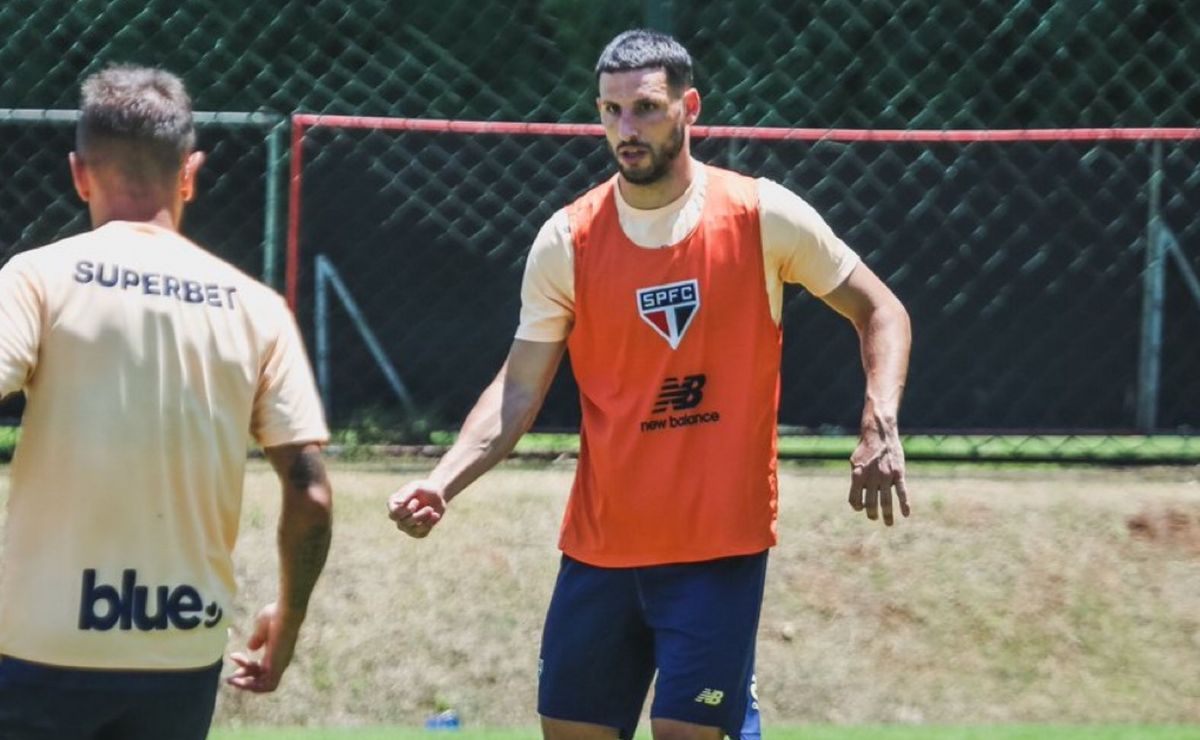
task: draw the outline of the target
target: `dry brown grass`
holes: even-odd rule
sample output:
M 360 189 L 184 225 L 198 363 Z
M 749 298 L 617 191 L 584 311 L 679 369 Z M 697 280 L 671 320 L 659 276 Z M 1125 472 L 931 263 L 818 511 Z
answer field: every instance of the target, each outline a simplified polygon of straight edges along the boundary
M 1162 511 L 1185 513 L 1200 527 L 1200 486 L 1194 471 L 1032 471 L 1002 475 L 966 473 L 917 474 L 918 503 L 912 520 L 892 532 L 864 527 L 824 493 L 831 481 L 801 476 L 788 480 L 794 492 L 785 505 L 786 537 L 776 554 L 760 643 L 763 683 L 780 688 L 771 701 L 780 717 L 836 722 L 888 721 L 963 722 L 1196 722 L 1200 710 L 1200 552 L 1176 539 L 1135 536 L 1129 522 L 1160 519 Z
M 1200 470 L 993 470 L 914 467 L 914 517 L 889 530 L 854 515 L 844 503 L 845 472 L 826 468 L 785 467 L 782 476 L 781 544 L 772 554 L 759 646 L 760 695 L 768 722 L 923 722 L 948 723 L 1073 722 L 1200 722 Z M 329 566 L 314 598 L 299 655 L 277 696 L 221 695 L 217 722 L 228 724 L 414 724 L 436 709 L 452 705 L 473 725 L 533 725 L 539 628 L 559 560 L 554 545 L 572 470 L 570 464 L 495 470 L 455 503 L 447 519 L 427 541 L 400 537 L 384 515 L 383 500 L 394 487 L 421 474 L 421 470 L 396 464 L 340 464 L 333 470 L 338 521 Z M 251 610 L 272 597 L 275 582 L 274 529 L 278 495 L 274 475 L 257 463 L 249 471 L 237 563 L 243 590 L 234 617 L 235 630 L 245 630 Z

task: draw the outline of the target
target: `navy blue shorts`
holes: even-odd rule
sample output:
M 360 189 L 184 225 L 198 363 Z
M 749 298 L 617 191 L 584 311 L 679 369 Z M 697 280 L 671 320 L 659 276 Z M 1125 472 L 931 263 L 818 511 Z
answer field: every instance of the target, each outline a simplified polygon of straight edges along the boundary
M 45 665 L 0 656 L 0 738 L 7 740 L 202 740 L 207 737 L 214 709 L 221 668 L 220 662 L 202 669 L 183 671 L 126 671 L 84 670 Z
M 757 701 L 753 694 L 755 645 L 765 579 L 767 552 L 696 563 L 630 568 L 599 568 L 564 556 L 547 615 L 539 665 L 538 713 L 545 717 L 617 728 L 622 738 L 632 738 L 651 682 L 657 670 L 651 717 L 719 727 L 731 738 L 750 740 L 760 737 Z

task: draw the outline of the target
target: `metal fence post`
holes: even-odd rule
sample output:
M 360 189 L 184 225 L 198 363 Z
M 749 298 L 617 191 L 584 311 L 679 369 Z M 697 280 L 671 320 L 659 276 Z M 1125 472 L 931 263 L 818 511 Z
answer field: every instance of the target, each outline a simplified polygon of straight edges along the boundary
M 318 254 L 315 259 L 314 302 L 314 334 L 316 378 L 326 417 L 330 418 L 332 413 L 331 398 L 331 382 L 329 364 L 329 340 L 328 293 L 327 262 L 323 255 Z
M 1137 396 L 1136 425 L 1139 431 L 1150 432 L 1156 428 L 1161 367 L 1161 358 L 1165 293 L 1165 254 L 1161 218 L 1161 193 L 1163 174 L 1163 153 L 1161 140 L 1153 143 L 1150 179 L 1148 221 L 1146 237 L 1143 279 L 1142 314 Z
M 287 128 L 287 119 L 282 119 L 268 131 L 266 142 L 267 148 L 266 186 L 264 224 L 263 282 L 271 288 L 278 289 L 278 259 L 280 243 L 279 216 L 283 202 L 281 192 L 281 168 L 284 163 L 285 150 L 284 139 Z

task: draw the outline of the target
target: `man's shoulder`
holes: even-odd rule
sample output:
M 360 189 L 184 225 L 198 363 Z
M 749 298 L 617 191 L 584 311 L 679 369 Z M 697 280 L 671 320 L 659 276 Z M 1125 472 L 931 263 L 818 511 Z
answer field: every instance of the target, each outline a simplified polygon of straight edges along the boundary
M 794 220 L 806 221 L 816 215 L 816 210 L 804 197 L 786 186 L 774 180 L 764 177 L 760 177 L 755 179 L 759 201 L 759 206 L 765 217 L 769 218 L 773 217 Z
M 203 246 L 189 240 L 189 245 L 192 249 L 194 259 L 199 263 L 203 263 L 212 273 L 221 275 L 224 281 L 238 284 L 239 289 L 267 298 L 277 300 L 283 300 L 279 294 L 256 277 L 248 273 L 243 269 Z
M 73 250 L 85 248 L 98 242 L 95 230 L 90 230 L 76 234 L 65 236 L 51 242 L 25 250 L 15 255 L 28 260 L 51 259 L 57 256 L 69 253 Z
M 750 182 L 756 181 L 756 178 L 751 175 L 735 170 L 705 162 L 696 161 L 703 167 L 709 177 L 716 177 L 739 181 Z
M 570 236 L 570 219 L 568 207 L 562 207 L 553 212 L 542 225 L 538 235 L 538 241 L 543 242 L 547 240 L 558 240 L 565 238 L 569 240 Z
M 758 180 L 746 174 L 707 163 L 701 163 L 705 179 L 702 198 L 707 199 L 714 190 L 724 195 L 725 202 L 735 206 L 738 212 L 750 212 L 759 209 L 759 198 Z
M 759 200 L 761 205 L 768 208 L 776 208 L 780 206 L 791 207 L 799 205 L 811 208 L 806 199 L 785 185 L 775 180 L 765 176 L 749 174 L 707 163 L 702 164 L 711 176 L 730 182 L 735 182 L 750 190 Z
M 166 272 L 175 271 L 179 280 L 189 280 L 204 285 L 206 290 L 214 284 L 219 291 L 236 290 L 239 301 L 254 318 L 274 319 L 289 312 L 286 303 L 280 294 L 257 278 L 213 251 L 181 234 L 177 245 L 157 263 L 156 268 Z
M 244 301 L 257 303 L 262 309 L 286 308 L 282 296 L 262 281 L 200 243 L 183 234 L 173 232 L 164 234 L 160 252 L 157 256 L 152 249 L 147 257 L 157 263 L 157 268 L 167 272 L 173 270 L 183 273 L 177 277 L 207 283 L 215 283 L 223 287 L 235 287 Z
M 84 252 L 95 241 L 90 231 L 79 234 L 67 236 L 47 244 L 20 251 L 10 256 L 3 264 L 9 270 L 18 270 L 36 273 L 44 273 L 61 264 L 68 263 L 77 255 Z
M 607 216 L 619 222 L 621 208 L 617 185 L 618 176 L 614 175 L 591 188 L 552 216 L 545 224 L 542 236 L 552 236 L 551 241 L 555 244 L 578 248 L 590 242 L 590 234 L 595 224 Z
M 196 249 L 201 252 L 212 267 L 213 275 L 217 276 L 217 281 L 225 286 L 236 288 L 240 301 L 255 318 L 277 319 L 291 313 L 283 296 L 270 286 L 219 256 L 197 246 Z

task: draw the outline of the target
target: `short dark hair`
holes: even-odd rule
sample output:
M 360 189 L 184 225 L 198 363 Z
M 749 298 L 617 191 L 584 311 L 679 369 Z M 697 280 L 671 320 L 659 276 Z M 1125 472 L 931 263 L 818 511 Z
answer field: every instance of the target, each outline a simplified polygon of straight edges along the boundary
M 184 159 L 196 144 L 191 102 L 183 82 L 172 73 L 158 69 L 129 65 L 112 65 L 88 77 L 81 86 L 80 116 L 76 132 L 76 149 L 85 162 L 114 166 L 131 185 L 143 186 L 167 182 L 178 174 Z
M 600 74 L 652 68 L 664 68 L 669 86 L 676 94 L 693 85 L 693 63 L 689 52 L 673 37 L 659 32 L 643 29 L 637 29 L 624 32 L 615 37 L 603 50 L 594 69 L 598 81 Z

